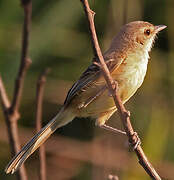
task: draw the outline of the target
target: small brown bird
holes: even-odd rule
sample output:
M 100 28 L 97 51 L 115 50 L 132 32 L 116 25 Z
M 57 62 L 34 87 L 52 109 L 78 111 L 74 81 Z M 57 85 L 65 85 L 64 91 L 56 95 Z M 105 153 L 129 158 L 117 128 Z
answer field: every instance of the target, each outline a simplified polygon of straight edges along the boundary
M 72 87 L 69 91 L 63 106 L 59 113 L 58 113 L 54 119 L 49 122 L 46 126 L 42 128 L 40 132 L 35 135 L 22 149 L 9 163 L 5 169 L 6 173 L 14 173 L 31 154 L 57 129 L 65 125 L 71 121 L 76 117 L 86 117 L 90 116 L 96 119 L 96 125 L 103 127 L 110 116 L 116 111 L 116 107 L 112 97 L 109 94 L 105 80 L 101 72 L 100 68 L 96 64 L 98 61 L 98 59 L 94 58 L 92 63 L 82 75 L 79 79 Z M 106 63 L 114 80 L 118 82 L 118 94 L 124 104 L 137 90 L 143 82 L 146 73 L 149 56 L 149 51 L 150 51 L 157 33 L 167 27 L 165 25 L 161 25 L 155 26 L 147 22 L 140 21 L 136 21 L 127 24 L 123 26 L 118 34 L 114 37 L 108 50 L 103 55 Z

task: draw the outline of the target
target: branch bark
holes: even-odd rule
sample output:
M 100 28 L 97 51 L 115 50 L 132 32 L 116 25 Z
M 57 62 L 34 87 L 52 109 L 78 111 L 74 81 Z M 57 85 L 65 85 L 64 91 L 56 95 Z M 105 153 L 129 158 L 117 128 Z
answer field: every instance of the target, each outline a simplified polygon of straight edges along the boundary
M 5 109 L 10 107 L 10 102 L 6 93 L 6 92 L 2 79 L 0 75 L 0 90 L 1 104 L 4 111 Z
M 136 142 L 137 142 L 137 137 L 136 133 L 133 129 L 130 119 L 130 112 L 126 110 L 120 98 L 117 93 L 117 83 L 113 80 L 105 62 L 101 51 L 99 45 L 95 29 L 94 21 L 94 17 L 95 13 L 90 9 L 89 5 L 88 0 L 81 0 L 81 2 L 84 8 L 85 13 L 87 17 L 88 22 L 91 35 L 92 43 L 95 57 L 96 55 L 100 62 L 100 64 L 101 70 L 108 86 L 108 88 L 113 97 L 115 104 L 117 108 L 125 130 L 129 141 L 132 146 L 133 147 L 134 147 Z M 141 147 L 140 144 L 134 149 L 134 150 L 139 160 L 139 162 L 144 169 L 151 178 L 157 180 L 161 180 L 160 176 L 157 173 L 151 164 L 148 160 Z
M 39 78 L 37 83 L 36 98 L 36 129 L 38 133 L 42 127 L 42 107 L 43 101 L 44 87 L 46 80 L 46 75 L 47 75 L 49 71 L 48 67 L 45 71 L 43 71 Z M 45 151 L 45 147 L 43 144 L 39 149 L 40 168 L 39 169 L 39 179 L 42 180 L 46 180 L 46 160 Z
M 28 57 L 29 37 L 32 9 L 32 1 L 30 0 L 21 0 L 22 7 L 24 8 L 24 21 L 22 37 L 22 46 L 21 59 L 20 63 L 19 72 L 18 72 L 14 87 L 14 92 L 12 102 L 11 104 L 9 100 L 1 78 L 0 76 L 0 94 L 1 102 L 6 123 L 9 141 L 11 148 L 11 153 L 13 157 L 20 149 L 20 145 L 18 129 L 17 122 L 20 117 L 19 110 L 19 108 L 21 100 L 22 93 L 24 81 L 26 72 L 28 68 L 31 63 L 31 61 Z M 26 180 L 28 179 L 24 165 L 23 165 L 16 174 L 18 180 Z
M 28 58 L 29 40 L 29 35 L 31 22 L 32 8 L 32 1 L 30 0 L 21 0 L 22 6 L 24 9 L 24 20 L 23 31 L 22 44 L 21 61 L 18 73 L 15 84 L 13 98 L 11 108 L 10 107 L 11 113 L 14 113 L 16 111 L 18 111 L 20 105 L 24 80 L 26 72 L 29 67 L 31 63 L 31 62 L 30 58 Z

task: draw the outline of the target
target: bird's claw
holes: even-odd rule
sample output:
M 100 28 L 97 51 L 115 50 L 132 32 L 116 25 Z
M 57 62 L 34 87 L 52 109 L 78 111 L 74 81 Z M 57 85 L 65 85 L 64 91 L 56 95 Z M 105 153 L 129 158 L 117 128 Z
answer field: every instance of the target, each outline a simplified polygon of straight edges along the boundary
M 138 149 L 137 148 L 141 143 L 141 141 L 137 133 L 138 132 L 134 132 L 134 134 L 132 136 L 132 141 L 130 143 L 133 149 L 134 150 Z

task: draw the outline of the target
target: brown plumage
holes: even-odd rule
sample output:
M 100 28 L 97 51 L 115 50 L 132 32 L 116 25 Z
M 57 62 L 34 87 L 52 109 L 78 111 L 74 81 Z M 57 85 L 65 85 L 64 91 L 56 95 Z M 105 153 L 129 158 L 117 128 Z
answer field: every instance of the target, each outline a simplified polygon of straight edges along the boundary
M 112 97 L 109 94 L 104 78 L 101 73 L 100 68 L 96 65 L 97 59 L 94 59 L 92 63 L 79 79 L 72 87 L 69 91 L 67 97 L 61 110 L 54 119 L 49 122 L 39 133 L 35 135 L 9 163 L 6 168 L 6 173 L 11 173 L 15 172 L 28 157 L 58 128 L 63 126 L 73 120 L 75 116 L 81 117 L 85 117 L 90 116 L 96 118 L 96 124 L 100 126 L 104 125 L 105 123 L 116 110 L 115 104 Z M 155 26 L 147 22 L 140 21 L 136 21 L 127 24 L 123 26 L 118 34 L 114 37 L 108 50 L 104 54 L 104 58 L 114 80 L 118 82 L 118 92 L 121 99 L 124 103 L 133 95 L 143 82 L 146 73 L 149 55 L 148 52 L 150 51 L 156 35 L 159 31 L 167 27 L 163 25 Z

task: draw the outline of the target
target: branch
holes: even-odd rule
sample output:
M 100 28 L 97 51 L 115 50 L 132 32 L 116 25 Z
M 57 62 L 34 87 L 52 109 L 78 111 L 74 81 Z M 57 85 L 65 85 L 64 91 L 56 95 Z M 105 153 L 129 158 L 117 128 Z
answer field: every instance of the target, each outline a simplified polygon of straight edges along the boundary
M 13 98 L 11 107 L 10 109 L 11 113 L 19 112 L 18 111 L 21 100 L 22 93 L 24 81 L 25 75 L 27 70 L 31 63 L 31 62 L 30 58 L 28 58 L 29 40 L 29 36 L 31 20 L 32 10 L 32 1 L 30 0 L 21 0 L 22 6 L 24 9 L 24 21 L 23 30 L 22 45 L 21 60 L 19 69 L 17 77 L 15 83 Z
M 115 104 L 117 108 L 125 130 L 128 137 L 130 144 L 131 142 L 132 147 L 134 147 L 137 140 L 137 137 L 135 131 L 134 131 L 130 121 L 130 114 L 125 108 L 120 98 L 117 93 L 117 84 L 112 78 L 105 62 L 99 46 L 97 37 L 95 29 L 94 20 L 94 15 L 95 13 L 90 9 L 89 5 L 88 0 L 81 0 L 88 20 L 89 26 L 90 31 L 92 40 L 93 47 L 95 47 L 94 54 L 97 55 L 101 65 L 101 70 L 104 77 L 107 83 L 108 87 L 109 90 L 113 97 Z M 141 165 L 152 179 L 158 180 L 162 180 L 161 179 L 151 164 L 148 160 L 143 151 L 140 145 L 140 144 L 133 150 L 135 151 Z
M 42 124 L 42 107 L 43 101 L 44 87 L 46 80 L 46 75 L 47 75 L 49 71 L 48 67 L 40 76 L 37 83 L 36 100 L 36 128 L 37 132 L 39 132 L 41 128 Z M 45 151 L 45 147 L 43 144 L 39 149 L 40 165 L 39 179 L 42 180 L 46 180 L 46 160 Z
M 14 155 L 19 151 L 19 147 L 20 147 L 18 131 L 17 123 L 16 121 L 12 121 L 17 117 L 16 115 L 12 116 L 10 116 L 9 110 L 10 106 L 10 102 L 7 95 L 3 82 L 0 76 L 0 98 L 3 111 L 5 119 L 8 135 L 10 146 L 11 144 L 11 154 Z M 16 175 L 18 180 L 27 180 L 27 176 L 26 171 L 23 165 L 20 170 Z
M 1 102 L 3 109 L 4 110 L 9 108 L 10 107 L 10 103 L 7 95 L 6 92 L 3 82 L 1 76 L 0 77 L 0 94 Z
M 18 74 L 15 83 L 14 87 L 14 91 L 12 103 L 9 102 L 1 77 L 0 80 L 0 94 L 1 102 L 3 109 L 8 135 L 9 141 L 11 148 L 11 153 L 13 157 L 20 149 L 20 145 L 18 129 L 17 122 L 20 116 L 19 113 L 19 107 L 21 99 L 24 81 L 25 75 L 28 68 L 31 63 L 31 61 L 28 57 L 29 36 L 30 26 L 31 22 L 32 6 L 32 1 L 30 0 L 21 0 L 22 6 L 24 9 L 24 21 L 22 39 L 22 45 L 21 60 Z M 16 175 L 18 180 L 27 180 L 27 175 L 24 166 L 22 166 L 19 170 Z

